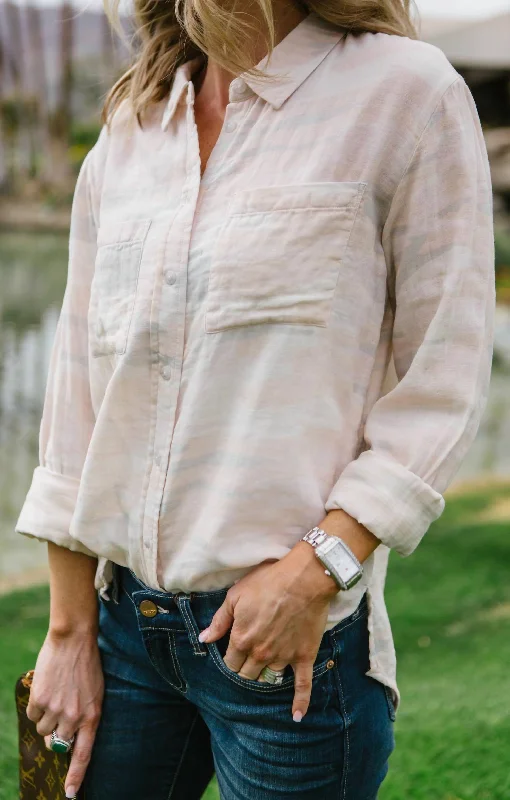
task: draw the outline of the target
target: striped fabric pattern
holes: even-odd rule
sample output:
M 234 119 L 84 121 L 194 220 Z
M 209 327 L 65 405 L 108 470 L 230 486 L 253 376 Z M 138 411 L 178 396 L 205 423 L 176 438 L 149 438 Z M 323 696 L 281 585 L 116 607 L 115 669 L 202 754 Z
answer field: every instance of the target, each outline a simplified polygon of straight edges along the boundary
M 491 179 L 479 118 L 467 85 L 437 47 L 384 33 L 347 36 L 311 13 L 278 44 L 267 69 L 274 79 L 263 83 L 245 75 L 232 80 L 223 128 L 202 176 L 191 75 L 201 66 L 200 56 L 179 67 L 169 97 L 153 107 L 140 129 L 124 103 L 85 160 L 77 182 L 72 214 L 68 280 L 50 365 L 40 432 L 39 463 L 15 528 L 18 532 L 99 557 L 96 587 L 107 593 L 112 561 L 130 567 L 148 586 L 169 591 L 202 591 L 230 585 L 263 560 L 281 558 L 329 509 L 342 508 L 373 532 L 382 543 L 366 562 L 364 580 L 332 602 L 327 628 L 352 613 L 366 590 L 369 598 L 370 675 L 389 686 L 399 702 L 393 641 L 383 593 L 389 551 L 410 555 L 444 507 L 444 495 L 474 438 L 487 400 L 491 366 L 495 296 Z M 398 381 L 387 392 L 382 389 L 392 352 Z

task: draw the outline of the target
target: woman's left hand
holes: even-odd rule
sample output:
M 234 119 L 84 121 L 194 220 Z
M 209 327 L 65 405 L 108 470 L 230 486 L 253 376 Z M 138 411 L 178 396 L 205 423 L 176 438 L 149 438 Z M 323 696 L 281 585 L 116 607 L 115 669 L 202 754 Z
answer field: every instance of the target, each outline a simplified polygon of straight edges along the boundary
M 311 692 L 313 667 L 324 631 L 331 599 L 337 594 L 338 588 L 334 579 L 326 574 L 311 545 L 305 542 L 298 542 L 286 556 L 277 562 L 265 562 L 256 567 L 230 588 L 224 602 L 214 616 L 210 626 L 201 633 L 200 641 L 212 642 L 221 638 L 231 629 L 229 644 L 224 660 L 228 668 L 249 679 L 257 680 L 263 668 L 267 665 L 274 669 L 282 669 L 290 664 L 295 672 L 295 691 L 292 709 L 293 719 L 298 723 L 308 710 Z

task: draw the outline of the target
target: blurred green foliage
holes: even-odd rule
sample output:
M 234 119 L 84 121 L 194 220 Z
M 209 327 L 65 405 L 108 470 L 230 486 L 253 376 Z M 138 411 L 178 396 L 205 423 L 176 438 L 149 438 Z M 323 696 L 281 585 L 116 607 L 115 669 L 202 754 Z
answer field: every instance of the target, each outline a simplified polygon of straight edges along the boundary
M 101 127 L 96 121 L 87 124 L 83 123 L 76 123 L 72 126 L 71 133 L 71 139 L 68 153 L 71 164 L 75 173 L 77 174 L 85 157 L 88 152 L 94 145 L 100 133 Z
M 510 271 L 510 231 L 504 231 L 506 230 L 496 228 L 495 233 L 496 268 L 498 272 L 503 270 L 505 268 Z

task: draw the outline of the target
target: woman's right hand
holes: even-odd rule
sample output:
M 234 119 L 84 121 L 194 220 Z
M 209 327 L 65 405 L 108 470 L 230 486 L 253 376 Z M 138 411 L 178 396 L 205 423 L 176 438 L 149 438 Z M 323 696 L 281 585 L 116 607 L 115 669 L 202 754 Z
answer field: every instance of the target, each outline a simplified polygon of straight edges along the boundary
M 44 737 L 49 748 L 51 732 L 55 729 L 60 737 L 66 739 L 76 736 L 69 770 L 66 781 L 66 797 L 74 797 L 81 786 L 90 758 L 101 711 L 104 689 L 104 681 L 97 639 L 97 635 L 77 631 L 63 634 L 55 633 L 50 629 L 37 658 L 27 711 L 28 718 L 36 723 L 37 731 Z

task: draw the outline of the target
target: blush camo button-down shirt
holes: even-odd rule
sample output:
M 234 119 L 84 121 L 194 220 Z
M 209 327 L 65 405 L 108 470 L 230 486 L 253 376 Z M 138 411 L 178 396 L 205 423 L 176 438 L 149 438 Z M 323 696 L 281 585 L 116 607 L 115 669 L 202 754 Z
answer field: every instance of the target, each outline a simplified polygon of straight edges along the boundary
M 269 71 L 279 78 L 265 85 L 243 75 L 232 81 L 222 130 L 201 179 L 192 76 L 200 57 L 179 67 L 168 100 L 155 105 L 141 130 L 123 105 L 85 160 L 77 183 L 72 215 L 68 280 L 52 354 L 40 432 L 40 460 L 15 530 L 99 558 L 96 587 L 107 594 L 113 561 L 130 567 L 148 586 L 169 591 L 209 590 L 228 586 L 264 559 L 280 559 L 330 509 L 343 508 L 383 542 L 366 562 L 364 580 L 332 602 L 327 628 L 353 612 L 365 590 L 369 600 L 370 675 L 390 687 L 399 703 L 394 647 L 383 592 L 389 550 L 408 556 L 444 508 L 443 497 L 477 431 L 489 388 L 495 295 L 491 183 L 487 156 L 476 108 L 466 84 L 438 48 L 385 33 L 346 37 L 311 13 L 276 46 Z M 398 383 L 384 393 L 383 384 L 392 351 Z

